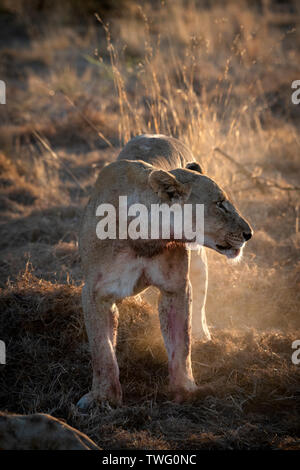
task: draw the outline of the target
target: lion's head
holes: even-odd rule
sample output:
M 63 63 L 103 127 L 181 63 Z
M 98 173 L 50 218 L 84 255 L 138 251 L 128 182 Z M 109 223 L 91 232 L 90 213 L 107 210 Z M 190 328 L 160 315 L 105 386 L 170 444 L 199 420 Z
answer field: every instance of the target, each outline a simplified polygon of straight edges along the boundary
M 177 203 L 184 204 L 204 204 L 204 246 L 208 247 L 229 258 L 239 259 L 246 242 L 252 237 L 252 230 L 247 221 L 243 218 L 222 189 L 210 178 L 200 173 L 199 170 L 187 169 L 178 169 L 168 172 L 161 170 L 155 170 L 149 175 L 149 184 L 159 197 L 161 201 L 171 204 Z

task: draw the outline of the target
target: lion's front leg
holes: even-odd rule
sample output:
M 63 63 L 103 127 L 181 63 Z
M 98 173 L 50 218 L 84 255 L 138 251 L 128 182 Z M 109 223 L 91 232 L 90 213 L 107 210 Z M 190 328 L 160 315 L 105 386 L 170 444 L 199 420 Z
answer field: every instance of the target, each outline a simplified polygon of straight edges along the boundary
M 188 397 L 191 393 L 197 389 L 193 376 L 191 362 L 191 287 L 188 280 L 186 286 L 174 292 L 161 291 L 159 305 L 159 309 L 161 328 L 165 343 L 168 355 L 169 373 L 170 388 L 175 396 L 175 400 L 180 401 Z
M 97 401 L 103 404 L 107 402 L 116 406 L 120 405 L 122 401 L 122 392 L 119 380 L 119 370 L 115 352 L 118 321 L 118 310 L 112 299 L 108 298 L 102 298 L 89 290 L 89 285 L 83 287 L 82 297 L 82 301 L 86 328 L 89 341 L 92 359 L 93 377 L 92 390 L 81 398 L 77 404 L 79 408 L 84 409 L 88 408 L 93 401 Z

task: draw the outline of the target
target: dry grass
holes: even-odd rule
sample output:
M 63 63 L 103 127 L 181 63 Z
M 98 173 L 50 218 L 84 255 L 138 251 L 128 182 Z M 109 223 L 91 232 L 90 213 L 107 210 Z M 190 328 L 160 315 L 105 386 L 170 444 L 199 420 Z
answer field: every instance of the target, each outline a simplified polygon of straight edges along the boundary
M 2 291 L 0 302 L 2 314 L 1 337 L 6 341 L 8 350 L 7 365 L 1 380 L 1 407 L 7 410 L 22 413 L 46 412 L 67 419 L 68 423 L 86 433 L 103 448 L 148 448 L 169 449 L 200 448 L 204 449 L 279 448 L 293 447 L 298 440 L 299 368 L 291 363 L 291 343 L 295 333 L 268 332 L 260 333 L 254 329 L 242 333 L 234 329 L 219 331 L 210 343 L 195 343 L 193 349 L 193 363 L 196 380 L 206 386 L 192 404 L 178 405 L 168 401 L 167 382 L 167 361 L 159 331 L 157 315 L 147 304 L 137 301 L 124 301 L 120 306 L 120 321 L 118 351 L 121 377 L 124 393 L 124 407 L 114 410 L 102 410 L 95 408 L 87 415 L 80 415 L 73 404 L 89 386 L 91 379 L 91 366 L 80 304 L 80 287 L 69 283 L 55 284 L 35 278 L 28 265 L 26 271 Z
M 152 6 L 150 2 L 129 1 L 120 9 L 98 9 L 97 1 L 89 0 L 84 9 L 81 2 L 52 3 L 28 17 L 24 1 L 0 3 L 0 24 L 6 34 L 0 36 L 0 75 L 7 83 L 7 105 L 0 107 L 0 216 L 1 228 L 0 295 L 1 327 L 0 336 L 7 344 L 7 365 L 1 369 L 0 408 L 19 413 L 44 412 L 66 419 L 70 425 L 80 428 L 104 448 L 182 449 L 187 448 L 299 448 L 299 367 L 291 363 L 292 341 L 300 338 L 299 193 L 271 189 L 263 193 L 233 165 L 213 150 L 219 146 L 255 175 L 262 175 L 284 185 L 299 185 L 299 129 L 300 107 L 290 104 L 291 82 L 299 77 L 299 12 L 295 1 L 282 12 L 275 1 L 269 10 L 265 1 L 262 8 L 228 1 L 224 7 L 212 2 L 208 7 L 190 0 L 186 8 L 180 0 Z M 255 233 L 240 265 L 232 265 L 215 253 L 209 252 L 210 277 L 207 312 L 214 339 L 210 344 L 193 343 L 193 359 L 196 379 L 206 386 L 192 404 L 178 405 L 171 403 L 167 392 L 167 364 L 155 310 L 141 299 L 122 303 L 118 351 L 125 406 L 116 410 L 93 409 L 90 415 L 79 415 L 73 403 L 90 387 L 91 368 L 80 303 L 82 276 L 77 249 L 77 229 L 84 205 L 101 166 L 115 159 L 121 146 L 133 135 L 146 131 L 171 134 L 180 138 L 190 146 L 208 174 L 223 186 L 254 227 Z M 94 10 L 104 17 L 99 23 L 92 14 Z

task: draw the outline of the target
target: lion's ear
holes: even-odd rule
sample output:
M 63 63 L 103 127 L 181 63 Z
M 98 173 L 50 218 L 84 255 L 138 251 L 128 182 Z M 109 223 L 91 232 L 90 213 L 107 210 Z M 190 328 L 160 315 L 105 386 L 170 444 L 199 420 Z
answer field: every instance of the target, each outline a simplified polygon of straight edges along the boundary
M 187 163 L 186 167 L 187 169 L 195 171 L 200 173 L 203 174 L 203 171 L 200 165 L 198 164 L 200 163 L 194 162 L 191 162 Z
M 177 202 L 181 203 L 185 202 L 189 197 L 192 189 L 190 183 L 182 183 L 177 180 L 173 175 L 166 171 L 160 170 L 153 170 L 149 176 L 149 183 L 154 192 L 157 193 L 160 199 L 165 201 L 172 202 Z

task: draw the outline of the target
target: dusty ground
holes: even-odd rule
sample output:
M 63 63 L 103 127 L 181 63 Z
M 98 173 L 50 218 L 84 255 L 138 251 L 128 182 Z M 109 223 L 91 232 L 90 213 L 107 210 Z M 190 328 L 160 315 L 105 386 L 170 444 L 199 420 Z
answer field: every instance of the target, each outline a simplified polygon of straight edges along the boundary
M 275 1 L 251 3 L 229 2 L 225 7 L 215 2 L 205 7 L 190 1 L 187 9 L 180 1 L 150 4 L 131 2 L 89 2 L 65 2 L 63 7 L 57 2 L 0 1 L 0 78 L 7 84 L 7 105 L 0 105 L 0 219 L 1 223 L 0 300 L 0 337 L 7 345 L 7 366 L 1 366 L 0 409 L 20 413 L 44 412 L 60 418 L 84 432 L 103 448 L 192 449 L 300 448 L 299 410 L 299 366 L 291 362 L 292 342 L 300 337 L 299 309 L 300 305 L 299 210 L 300 143 L 299 138 L 300 106 L 291 104 L 291 82 L 300 78 L 300 58 L 299 13 L 296 2 L 284 7 Z M 122 304 L 118 351 L 125 406 L 115 410 L 93 409 L 89 415 L 79 415 L 74 405 L 91 384 L 91 367 L 80 302 L 82 277 L 77 249 L 78 226 L 81 214 L 99 170 L 105 163 L 113 160 L 129 136 L 149 130 L 178 136 L 190 145 L 206 172 L 223 186 L 254 227 L 255 233 L 240 264 L 234 265 L 212 252 L 208 252 L 210 276 L 207 314 L 213 337 L 210 343 L 193 342 L 193 364 L 196 380 L 208 387 L 193 403 L 178 405 L 170 402 L 167 390 L 167 365 L 155 309 L 141 299 Z M 215 150 L 217 146 L 255 176 L 268 178 L 273 186 L 258 187 L 255 178 L 242 174 L 234 163 Z M 104 25 L 92 15 L 98 10 Z

